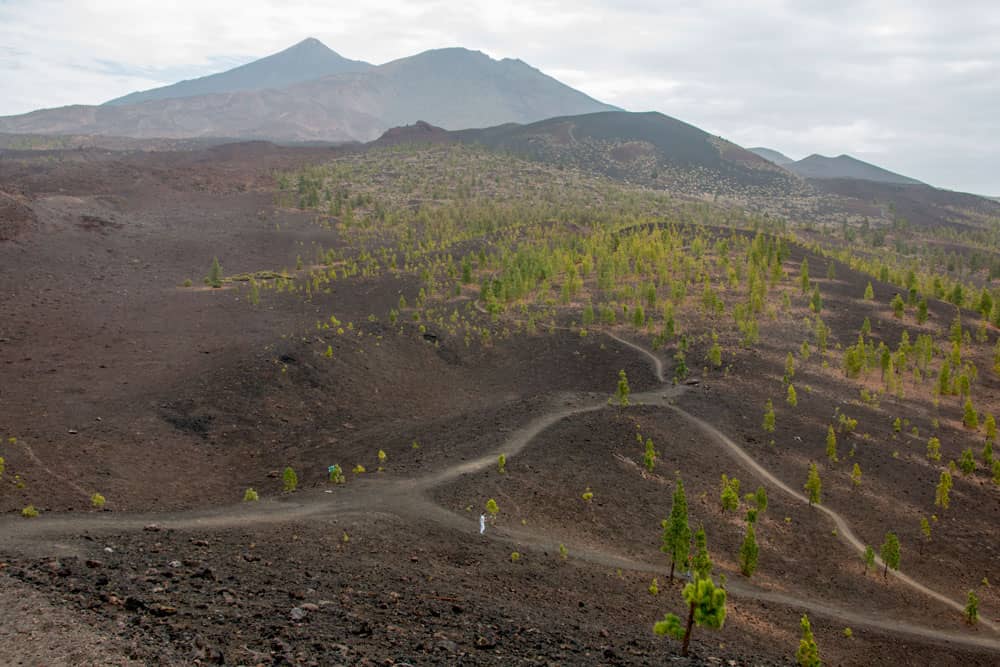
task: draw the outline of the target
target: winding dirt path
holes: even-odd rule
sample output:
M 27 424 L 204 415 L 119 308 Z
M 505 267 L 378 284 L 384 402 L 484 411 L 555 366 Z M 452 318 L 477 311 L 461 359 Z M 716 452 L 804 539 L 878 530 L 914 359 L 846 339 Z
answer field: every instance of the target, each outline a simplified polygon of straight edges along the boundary
M 607 398 L 590 394 L 557 394 L 551 398 L 556 406 L 512 433 L 495 451 L 429 475 L 387 483 L 372 478 L 357 480 L 330 493 L 321 490 L 305 492 L 289 498 L 178 513 L 58 515 L 47 515 L 29 522 L 11 516 L 0 518 L 0 541 L 6 551 L 36 555 L 71 554 L 80 548 L 70 542 L 83 532 L 99 535 L 141 530 L 154 523 L 162 529 L 187 530 L 222 530 L 313 518 L 357 514 L 385 513 L 431 521 L 466 532 L 477 532 L 477 521 L 439 506 L 428 497 L 428 491 L 461 476 L 494 467 L 500 452 L 509 457 L 517 455 L 538 435 L 563 419 L 606 407 Z M 930 628 L 863 613 L 812 600 L 761 589 L 736 578 L 726 583 L 727 589 L 738 597 L 784 605 L 850 624 L 900 634 L 939 644 L 954 644 L 1000 652 L 1000 639 Z M 648 358 L 661 388 L 631 395 L 635 403 L 669 409 L 695 424 L 748 469 L 793 499 L 808 504 L 808 499 L 761 465 L 738 444 L 710 424 L 674 405 L 672 401 L 686 388 L 666 385 L 664 361 L 647 349 L 606 331 L 610 338 Z M 574 558 L 608 567 L 663 574 L 664 567 L 641 562 L 605 550 L 576 545 L 566 545 Z M 545 536 L 532 531 L 515 528 L 491 529 L 489 537 L 543 550 L 558 551 L 559 545 Z M 836 526 L 839 538 L 860 553 L 865 547 L 842 516 L 821 504 L 815 508 L 829 517 Z M 891 574 L 911 588 L 963 613 L 965 606 L 895 570 Z M 995 633 L 999 630 L 993 622 L 980 618 L 980 624 Z

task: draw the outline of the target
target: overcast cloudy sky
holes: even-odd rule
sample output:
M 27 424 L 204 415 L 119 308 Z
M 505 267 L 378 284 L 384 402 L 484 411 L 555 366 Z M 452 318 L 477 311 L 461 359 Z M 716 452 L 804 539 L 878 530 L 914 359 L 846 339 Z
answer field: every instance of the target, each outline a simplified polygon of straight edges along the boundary
M 312 35 L 346 57 L 380 63 L 431 48 L 460 45 L 499 57 L 517 57 L 603 101 L 631 110 L 658 110 L 747 146 L 767 145 L 798 159 L 813 152 L 835 155 L 846 152 L 942 187 L 1000 195 L 1000 3 L 995 0 L 753 0 L 577 0 L 569 2 L 507 0 L 326 2 L 229 0 L 154 2 L 142 0 L 0 0 L 0 116 L 73 103 L 99 103 L 129 92 L 212 73 L 282 49 Z

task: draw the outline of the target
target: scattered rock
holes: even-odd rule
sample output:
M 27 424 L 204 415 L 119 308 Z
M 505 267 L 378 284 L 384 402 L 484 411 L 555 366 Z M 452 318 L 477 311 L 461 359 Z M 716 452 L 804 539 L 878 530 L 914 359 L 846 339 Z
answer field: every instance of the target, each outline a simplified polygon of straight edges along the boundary
M 291 609 L 290 614 L 291 619 L 295 621 L 301 621 L 305 619 L 308 615 L 308 611 L 300 607 L 295 607 Z
M 177 614 L 177 609 L 174 607 L 169 605 L 157 603 L 149 607 L 149 612 L 153 615 L 159 617 L 164 617 Z

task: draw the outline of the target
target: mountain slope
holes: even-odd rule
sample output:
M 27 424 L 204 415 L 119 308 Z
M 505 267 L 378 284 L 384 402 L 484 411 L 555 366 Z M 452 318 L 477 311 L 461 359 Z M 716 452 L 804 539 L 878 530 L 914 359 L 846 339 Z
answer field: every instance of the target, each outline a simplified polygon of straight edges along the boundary
M 430 51 L 360 71 L 343 72 L 281 87 L 234 91 L 142 101 L 93 106 L 72 106 L 0 118 L 0 132 L 47 134 L 85 134 L 151 138 L 219 137 L 297 141 L 367 141 L 375 138 L 388 128 L 421 120 L 449 129 L 487 126 L 510 122 L 527 123 L 550 117 L 616 109 L 569 87 L 518 60 L 494 60 L 481 53 L 457 48 Z M 238 68 L 211 81 L 201 80 L 185 83 L 211 86 L 247 84 L 244 74 L 263 61 Z M 263 70 L 279 73 L 295 54 L 316 53 L 325 46 L 309 42 L 275 56 L 281 66 Z M 157 95 L 176 95 L 178 88 L 172 87 L 151 92 Z
M 511 59 L 494 60 L 482 53 L 461 48 L 449 48 L 429 51 L 381 65 L 375 72 L 381 77 L 384 106 L 381 116 L 390 127 L 420 120 L 451 130 L 495 125 L 510 122 L 527 123 L 555 116 L 617 110 L 566 85 L 519 60 Z
M 108 101 L 105 105 L 121 105 L 136 104 L 153 100 L 191 97 L 211 94 L 284 87 L 296 83 L 339 73 L 364 71 L 373 68 L 371 64 L 344 58 L 314 38 L 309 38 L 280 52 L 227 71 L 158 88 L 136 92 Z
M 554 163 L 696 195 L 711 194 L 734 194 L 756 188 L 776 189 L 786 193 L 796 190 L 801 186 L 800 180 L 768 161 L 728 141 L 711 135 L 692 125 L 657 112 L 634 113 L 621 110 L 547 119 L 527 125 L 508 124 L 486 129 L 468 130 L 452 133 L 457 140 L 510 152 L 535 160 Z
M 782 166 L 805 178 L 824 179 L 833 179 L 838 178 L 864 180 L 886 183 L 917 185 L 922 183 L 914 179 L 900 175 L 877 166 L 857 159 L 847 155 L 841 155 L 835 158 L 813 154 L 799 161 L 790 163 Z
M 784 166 L 794 162 L 795 161 L 778 151 L 763 147 L 755 147 L 753 148 L 748 148 L 748 150 L 780 166 Z

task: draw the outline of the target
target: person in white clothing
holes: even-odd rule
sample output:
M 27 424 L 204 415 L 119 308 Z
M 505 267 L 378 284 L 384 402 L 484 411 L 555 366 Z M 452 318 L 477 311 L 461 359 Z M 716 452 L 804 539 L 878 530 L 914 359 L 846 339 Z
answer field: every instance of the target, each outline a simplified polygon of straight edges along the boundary
M 480 531 L 479 531 L 481 535 L 485 533 L 485 515 L 481 514 L 479 523 L 480 529 Z

